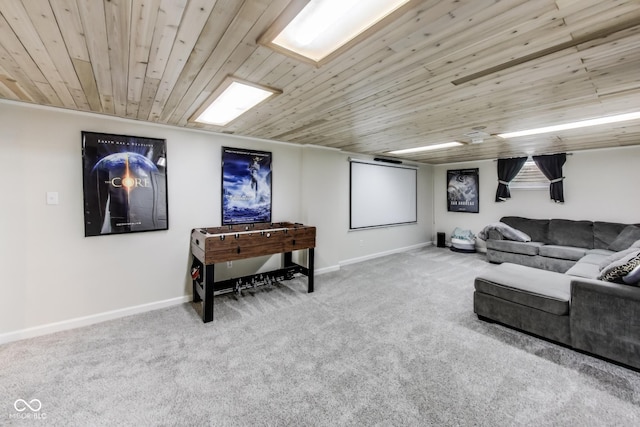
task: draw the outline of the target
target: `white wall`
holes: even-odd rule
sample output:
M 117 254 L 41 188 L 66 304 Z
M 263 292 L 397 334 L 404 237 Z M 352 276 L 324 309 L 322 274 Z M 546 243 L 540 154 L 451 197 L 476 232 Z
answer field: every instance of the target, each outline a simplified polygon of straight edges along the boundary
M 302 188 L 302 215 L 306 222 L 318 226 L 318 248 L 331 248 L 331 250 L 317 251 L 316 255 L 320 265 L 338 265 L 366 259 L 374 255 L 423 244 L 431 241 L 432 229 L 432 166 L 423 166 L 418 169 L 417 199 L 418 223 L 406 225 L 349 231 L 349 155 L 338 151 L 318 148 L 306 148 L 303 153 Z
M 548 199 L 547 191 L 513 190 L 510 202 L 494 203 L 497 178 L 495 161 L 419 167 L 418 176 L 418 224 L 349 232 L 349 155 L 340 151 L 222 135 L 9 102 L 0 101 L 0 179 L 3 197 L 0 212 L 0 341 L 38 334 L 52 324 L 78 324 L 86 315 L 87 323 L 136 307 L 155 307 L 164 302 L 175 303 L 189 300 L 190 284 L 188 275 L 190 230 L 195 227 L 220 225 L 220 164 L 221 146 L 259 149 L 273 152 L 273 221 L 298 221 L 317 227 L 316 268 L 319 272 L 337 269 L 342 265 L 433 242 L 437 231 L 449 234 L 457 225 L 478 232 L 487 224 L 507 215 L 546 218 L 580 219 L 640 223 L 640 204 L 635 189 L 640 177 L 637 161 L 640 156 L 640 147 L 576 152 L 564 166 L 566 204 L 555 204 Z M 83 224 L 81 130 L 166 138 L 168 151 L 169 230 L 153 232 L 85 238 Z M 446 170 L 475 167 L 480 169 L 480 214 L 446 212 Z M 221 272 L 221 279 L 242 269 L 267 268 L 274 258 L 256 260 Z M 46 191 L 59 191 L 60 205 L 46 205 Z
M 321 271 L 335 269 L 342 263 L 409 248 L 427 242 L 433 233 L 431 167 L 422 167 L 419 172 L 419 224 L 348 233 L 348 164 L 346 154 L 335 151 L 195 131 L 89 114 L 82 114 L 3 101 L 0 105 L 0 179 L 3 198 L 0 213 L 0 342 L 64 328 L 66 324 L 86 323 L 139 306 L 157 307 L 162 302 L 176 303 L 189 300 L 190 231 L 193 227 L 220 225 L 221 146 L 258 149 L 273 152 L 273 221 L 295 221 L 317 226 L 316 268 Z M 169 213 L 169 230 L 85 238 L 83 221 L 81 135 L 82 130 L 166 139 Z M 46 191 L 59 191 L 59 205 L 46 205 Z M 251 267 L 261 268 L 271 260 L 257 260 Z M 222 276 L 233 274 L 223 268 Z
M 497 185 L 497 163 L 493 161 L 468 162 L 438 166 L 434 168 L 435 199 L 434 204 L 435 232 L 445 232 L 448 240 L 455 227 L 470 229 L 476 234 L 486 225 L 508 215 L 536 218 L 554 218 L 631 223 L 640 223 L 640 200 L 637 196 L 636 183 L 640 182 L 640 169 L 637 164 L 640 157 L 640 146 L 601 150 L 579 151 L 568 157 L 563 169 L 565 203 L 561 204 L 550 201 L 548 190 L 535 190 L 511 189 L 511 200 L 498 203 L 494 202 Z M 480 210 L 479 214 L 447 212 L 446 174 L 448 169 L 460 169 L 463 168 L 479 168 L 480 192 Z M 478 239 L 478 248 L 484 248 L 484 242 Z

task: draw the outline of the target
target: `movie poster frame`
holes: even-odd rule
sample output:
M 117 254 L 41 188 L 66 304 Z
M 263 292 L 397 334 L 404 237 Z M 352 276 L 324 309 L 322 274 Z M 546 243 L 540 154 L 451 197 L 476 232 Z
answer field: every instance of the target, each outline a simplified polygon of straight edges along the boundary
M 83 179 L 83 197 L 85 237 L 125 234 L 169 230 L 168 192 L 167 177 L 167 152 L 166 139 L 86 131 L 81 132 Z M 95 170 L 100 161 L 110 155 L 120 153 L 133 153 L 138 154 L 149 160 L 150 164 L 145 162 L 145 167 L 154 166 L 157 173 L 152 172 L 149 180 L 144 180 L 143 185 L 158 193 L 160 201 L 156 204 L 142 204 L 142 212 L 152 217 L 142 228 L 131 222 L 113 228 L 109 231 L 104 231 L 106 220 L 106 202 L 100 202 L 104 196 L 100 195 L 99 180 Z M 96 218 L 101 220 L 102 224 L 99 228 L 94 222 Z M 128 216 L 130 207 L 125 208 Z M 107 227 L 113 227 L 112 223 Z M 109 184 L 105 181 L 107 188 Z
M 273 186 L 272 182 L 273 170 L 273 156 L 272 152 L 250 149 L 230 147 L 223 146 L 221 156 L 221 187 L 221 221 L 222 225 L 246 224 L 255 223 L 272 223 Z M 268 179 L 268 209 L 265 215 L 251 215 L 247 214 L 243 215 L 226 208 L 225 198 L 236 197 L 245 197 L 245 194 L 240 192 L 235 183 L 240 179 L 247 179 L 251 180 L 250 166 L 256 157 L 260 158 L 261 170 L 263 165 L 269 167 L 260 172 Z M 246 165 L 246 173 L 240 173 L 237 167 L 240 162 Z M 264 203 L 255 205 L 264 205 Z M 231 166 L 235 163 L 235 167 Z
M 448 212 L 479 213 L 479 203 L 480 199 L 479 188 L 479 168 L 472 168 L 470 169 L 465 169 L 447 170 L 447 178 L 446 182 L 447 188 L 447 208 Z M 456 179 L 462 176 L 471 176 L 474 180 L 475 199 L 473 199 L 474 203 L 470 205 L 464 200 L 452 200 L 449 193 L 449 186 L 451 179 Z M 460 202 L 465 202 L 465 204 L 460 204 Z

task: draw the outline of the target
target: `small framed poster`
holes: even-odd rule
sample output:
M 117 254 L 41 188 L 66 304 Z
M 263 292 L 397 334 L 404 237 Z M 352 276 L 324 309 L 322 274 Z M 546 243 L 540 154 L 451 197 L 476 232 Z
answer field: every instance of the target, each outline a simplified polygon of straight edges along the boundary
M 226 225 L 261 222 L 271 222 L 272 202 L 272 152 L 222 147 L 222 224 Z
M 460 212 L 479 213 L 479 168 L 473 169 L 447 170 L 447 207 L 449 212 Z
M 85 236 L 94 236 L 149 231 L 168 230 L 167 174 L 166 141 L 162 139 L 89 132 L 82 131 L 83 176 Z

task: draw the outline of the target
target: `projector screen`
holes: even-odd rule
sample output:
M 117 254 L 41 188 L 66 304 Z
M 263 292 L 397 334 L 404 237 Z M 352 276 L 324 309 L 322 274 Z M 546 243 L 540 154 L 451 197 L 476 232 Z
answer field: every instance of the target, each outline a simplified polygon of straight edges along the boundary
M 350 164 L 350 230 L 411 223 L 417 223 L 417 169 L 399 165 L 375 163 L 351 159 Z

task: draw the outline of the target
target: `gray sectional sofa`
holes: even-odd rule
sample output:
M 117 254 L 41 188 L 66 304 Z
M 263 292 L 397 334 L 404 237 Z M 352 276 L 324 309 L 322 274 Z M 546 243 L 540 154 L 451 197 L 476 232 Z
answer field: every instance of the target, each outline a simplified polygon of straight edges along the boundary
M 616 240 L 629 224 L 591 221 L 577 221 L 561 219 L 531 219 L 513 216 L 502 217 L 499 221 L 530 236 L 531 241 L 525 242 L 506 240 L 497 230 L 491 230 L 486 240 L 487 252 L 487 260 L 494 263 L 501 263 L 506 262 L 519 264 L 541 269 L 564 273 L 573 266 L 586 255 L 607 256 L 618 250 L 626 249 L 633 241 L 634 236 L 630 233 L 629 241 Z
M 518 217 L 504 217 L 502 222 L 529 235 L 533 241 L 527 242 L 507 240 L 495 230 L 486 231 L 487 255 L 488 261 L 501 264 L 475 278 L 474 311 L 480 319 L 497 322 L 640 370 L 640 241 L 640 227 L 624 224 L 584 221 L 526 219 Z

